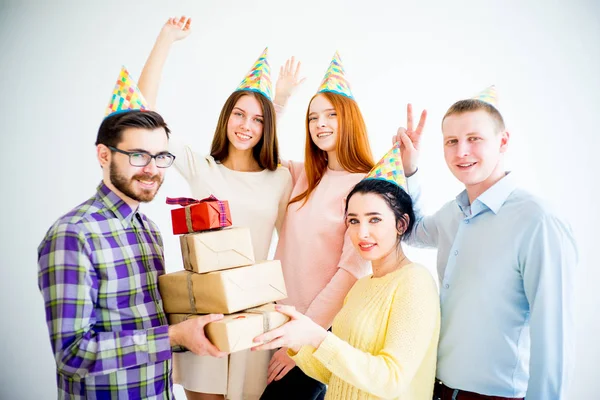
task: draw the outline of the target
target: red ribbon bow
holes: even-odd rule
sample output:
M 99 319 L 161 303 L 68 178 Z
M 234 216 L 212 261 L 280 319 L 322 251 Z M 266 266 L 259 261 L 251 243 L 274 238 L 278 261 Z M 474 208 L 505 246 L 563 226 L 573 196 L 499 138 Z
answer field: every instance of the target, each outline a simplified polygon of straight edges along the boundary
M 176 198 L 171 198 L 167 197 L 166 200 L 166 204 L 174 205 L 176 204 L 185 207 L 191 205 L 205 202 L 216 201 L 220 201 L 214 195 L 210 195 L 210 196 L 201 200 L 199 200 L 191 198 L 180 197 Z

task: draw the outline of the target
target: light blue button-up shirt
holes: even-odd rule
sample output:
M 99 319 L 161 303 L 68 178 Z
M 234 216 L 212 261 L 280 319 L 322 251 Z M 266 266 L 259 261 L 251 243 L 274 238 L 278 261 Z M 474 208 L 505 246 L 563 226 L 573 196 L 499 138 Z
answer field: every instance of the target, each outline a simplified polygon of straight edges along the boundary
M 575 241 L 569 226 L 560 220 L 537 198 L 516 186 L 513 174 L 508 174 L 470 204 L 465 190 L 431 217 L 420 214 L 420 192 L 418 173 L 407 179 L 409 190 L 415 204 L 416 222 L 409 244 L 438 248 L 437 265 L 440 282 L 442 321 L 438 356 L 437 377 L 449 387 L 489 395 L 507 397 L 525 397 L 529 400 L 551 400 L 565 398 L 572 373 L 574 350 L 574 275 L 578 257 Z

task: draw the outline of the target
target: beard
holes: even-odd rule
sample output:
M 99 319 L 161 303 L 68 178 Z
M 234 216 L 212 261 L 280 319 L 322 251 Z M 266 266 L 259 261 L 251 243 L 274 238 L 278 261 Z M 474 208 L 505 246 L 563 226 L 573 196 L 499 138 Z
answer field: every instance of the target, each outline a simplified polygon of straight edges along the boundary
M 111 162 L 110 167 L 110 180 L 114 187 L 122 193 L 132 199 L 139 202 L 148 202 L 152 201 L 160 188 L 164 179 L 159 175 L 154 175 L 142 173 L 133 176 L 129 178 L 122 174 L 114 163 Z M 156 182 L 157 184 L 155 189 L 142 189 L 135 190 L 134 185 L 136 180 L 139 180 Z

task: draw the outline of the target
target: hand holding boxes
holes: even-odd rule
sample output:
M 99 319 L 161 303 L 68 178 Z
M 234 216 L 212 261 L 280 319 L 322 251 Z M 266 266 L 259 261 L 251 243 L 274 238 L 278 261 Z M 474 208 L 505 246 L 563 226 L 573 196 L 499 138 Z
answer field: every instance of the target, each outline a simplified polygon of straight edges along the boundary
M 211 197 L 199 201 L 186 198 L 167 199 L 168 204 L 178 204 L 184 207 L 171 210 L 174 234 L 181 234 L 180 239 L 184 270 L 159 276 L 158 282 L 165 312 L 169 314 L 169 323 L 174 324 L 201 314 L 218 313 L 226 314 L 223 320 L 212 322 L 205 326 L 206 335 L 216 347 L 225 352 L 235 352 L 253 347 L 252 339 L 262 333 L 280 326 L 289 320 L 287 316 L 276 311 L 273 304 L 267 304 L 287 297 L 281 264 L 278 260 L 256 262 L 249 228 L 231 226 L 231 217 L 228 202 Z

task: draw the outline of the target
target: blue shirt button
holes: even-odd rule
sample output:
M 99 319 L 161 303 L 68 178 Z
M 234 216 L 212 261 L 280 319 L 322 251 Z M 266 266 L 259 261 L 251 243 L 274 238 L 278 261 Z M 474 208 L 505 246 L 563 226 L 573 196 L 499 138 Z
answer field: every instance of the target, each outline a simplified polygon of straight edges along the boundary
M 455 250 L 454 255 L 457 256 L 458 254 L 458 250 Z
M 464 220 L 465 224 L 469 224 L 469 220 L 467 219 Z
M 449 287 L 449 284 L 445 284 L 444 287 L 446 289 L 450 288 Z

